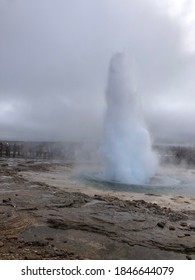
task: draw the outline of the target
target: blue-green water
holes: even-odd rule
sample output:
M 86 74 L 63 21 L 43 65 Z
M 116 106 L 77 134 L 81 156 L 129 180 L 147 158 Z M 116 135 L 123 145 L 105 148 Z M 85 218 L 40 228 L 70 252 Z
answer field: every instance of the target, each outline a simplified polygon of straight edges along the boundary
M 108 181 L 104 179 L 101 173 L 96 173 L 86 174 L 79 177 L 85 182 L 85 184 L 98 189 L 110 191 L 123 192 L 147 193 L 159 195 L 163 194 L 166 195 L 178 195 L 195 196 L 195 170 L 191 169 L 179 168 L 172 169 L 166 170 L 161 170 L 147 183 L 142 185 L 138 184 L 125 184 L 120 182 L 112 181 Z

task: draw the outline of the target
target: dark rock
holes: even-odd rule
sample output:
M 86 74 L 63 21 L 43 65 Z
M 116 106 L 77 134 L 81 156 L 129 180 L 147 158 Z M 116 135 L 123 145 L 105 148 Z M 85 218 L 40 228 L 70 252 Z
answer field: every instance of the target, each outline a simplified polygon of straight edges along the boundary
M 175 227 L 173 226 L 169 226 L 169 230 L 170 230 L 174 231 L 175 229 Z
M 192 260 L 191 256 L 188 256 L 187 254 L 186 259 L 188 260 Z
M 191 225 L 190 224 L 189 229 L 195 231 L 195 225 Z
M 56 250 L 55 255 L 61 257 L 67 257 L 67 255 L 68 255 L 66 251 Z
M 182 222 L 179 224 L 183 227 L 187 226 L 187 223 L 186 222 Z
M 19 238 L 15 235 L 13 235 L 6 238 L 6 239 L 10 241 L 13 241 L 18 239 Z
M 63 228 L 64 226 L 64 221 L 60 219 L 48 219 L 47 221 L 52 228 L 57 228 L 58 229 L 59 228 Z
M 6 198 L 8 199 L 3 199 L 2 201 L 3 203 L 7 203 L 11 201 L 11 198 Z
M 158 222 L 157 225 L 158 227 L 163 228 L 164 228 L 164 227 L 166 223 L 162 221 L 163 222 Z
M 2 167 L 7 167 L 9 165 L 7 164 L 1 164 Z
M 55 239 L 51 237 L 50 237 L 46 237 L 45 239 L 49 241 L 51 241 Z
M 9 253 L 12 254 L 14 253 L 14 250 L 10 249 L 9 248 Z
M 189 217 L 185 214 L 181 212 L 171 212 L 170 214 L 169 212 L 169 217 L 170 221 L 175 222 L 181 220 L 187 220 L 188 218 Z
M 185 250 L 185 252 L 188 253 L 194 253 L 195 251 L 195 247 L 187 247 L 186 245 Z
M 181 238 L 185 237 L 185 235 L 179 235 L 176 237 Z
M 25 245 L 30 246 L 36 246 L 43 247 L 48 245 L 50 243 L 46 241 L 33 241 L 31 242 L 26 242 Z

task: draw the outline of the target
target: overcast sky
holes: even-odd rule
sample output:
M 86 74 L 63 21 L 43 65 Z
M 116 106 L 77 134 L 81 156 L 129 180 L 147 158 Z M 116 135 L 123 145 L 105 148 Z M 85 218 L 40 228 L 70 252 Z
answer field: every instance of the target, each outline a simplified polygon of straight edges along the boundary
M 4 139 L 25 140 L 75 140 L 88 139 L 93 140 L 100 139 L 105 105 L 105 92 L 109 60 L 114 53 L 118 51 L 130 52 L 135 62 L 135 70 L 137 77 L 137 87 L 141 97 L 143 112 L 148 126 L 154 139 L 185 139 L 195 140 L 195 24 L 195 5 L 194 0 L 94 0 L 0 0 L 0 138 Z

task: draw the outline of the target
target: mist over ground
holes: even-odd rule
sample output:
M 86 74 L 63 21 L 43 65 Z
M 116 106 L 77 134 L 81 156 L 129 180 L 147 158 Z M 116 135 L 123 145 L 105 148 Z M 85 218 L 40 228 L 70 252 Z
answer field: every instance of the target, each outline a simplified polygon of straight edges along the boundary
M 194 129 L 195 125 L 195 83 L 194 79 L 195 61 L 195 51 L 193 47 L 194 38 L 193 29 L 195 21 L 190 11 L 194 10 L 193 1 L 164 1 L 163 6 L 160 0 L 119 0 L 85 0 L 81 1 L 71 0 L 0 0 L 0 139 L 18 140 L 79 141 L 97 141 L 101 139 L 103 121 L 105 109 L 105 94 L 109 61 L 112 55 L 118 51 L 129 52 L 134 58 L 138 89 L 141 99 L 144 117 L 154 140 L 161 142 L 194 143 L 195 135 Z

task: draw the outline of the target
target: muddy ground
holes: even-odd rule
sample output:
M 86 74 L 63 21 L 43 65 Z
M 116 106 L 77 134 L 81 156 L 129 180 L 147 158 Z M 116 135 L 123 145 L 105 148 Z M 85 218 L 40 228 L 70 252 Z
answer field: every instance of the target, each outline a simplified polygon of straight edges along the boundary
M 164 203 L 161 197 L 159 198 L 152 194 L 137 196 L 131 198 L 121 197 L 115 193 L 99 191 L 94 189 L 90 191 L 90 186 L 80 187 L 81 182 L 72 180 L 68 177 L 73 167 L 69 164 L 17 159 L 0 159 L 0 259 L 121 259 L 195 259 L 195 215 L 194 198 L 174 197 L 169 199 L 178 202 L 177 208 L 174 204 Z M 67 180 L 58 179 L 63 169 L 66 174 Z

